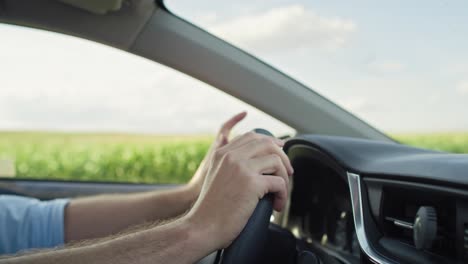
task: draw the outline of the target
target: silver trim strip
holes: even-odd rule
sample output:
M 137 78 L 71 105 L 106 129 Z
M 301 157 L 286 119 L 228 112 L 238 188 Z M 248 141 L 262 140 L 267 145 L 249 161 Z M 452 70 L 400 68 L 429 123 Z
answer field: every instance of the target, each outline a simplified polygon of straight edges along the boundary
M 347 173 L 350 191 L 352 207 L 353 211 L 354 221 L 357 238 L 361 248 L 364 252 L 370 259 L 373 263 L 390 264 L 392 263 L 383 257 L 372 248 L 368 240 L 366 235 L 364 219 L 362 207 L 363 202 L 362 199 L 361 184 L 360 175 L 348 172 Z

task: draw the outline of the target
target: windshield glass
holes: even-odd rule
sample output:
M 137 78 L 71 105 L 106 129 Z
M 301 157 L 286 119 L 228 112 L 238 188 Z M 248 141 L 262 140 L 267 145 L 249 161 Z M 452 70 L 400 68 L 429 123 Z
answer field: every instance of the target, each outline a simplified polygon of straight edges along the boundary
M 200 1 L 166 0 L 165 5 L 174 13 L 258 57 L 308 86 L 377 128 L 406 143 L 457 152 L 468 152 L 468 142 L 467 138 L 468 120 L 465 116 L 468 111 L 468 35 L 468 1 L 391 1 L 387 2 L 375 1 L 346 2 L 328 1 L 230 1 L 228 5 L 223 1 L 204 0 Z

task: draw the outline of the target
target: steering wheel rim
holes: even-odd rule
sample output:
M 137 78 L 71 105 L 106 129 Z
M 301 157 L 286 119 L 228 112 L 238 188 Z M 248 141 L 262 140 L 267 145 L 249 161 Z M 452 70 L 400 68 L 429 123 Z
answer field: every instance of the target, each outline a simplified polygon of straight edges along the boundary
M 255 209 L 244 228 L 236 239 L 231 244 L 231 245 L 222 251 L 220 264 L 233 264 L 237 263 L 250 264 L 258 263 L 257 258 L 261 255 L 268 238 L 268 227 L 270 222 L 270 218 L 273 210 L 272 201 L 273 197 L 272 194 L 267 194 L 261 199 L 259 201 Z M 254 132 L 270 136 L 274 136 L 269 131 L 262 129 L 255 129 Z

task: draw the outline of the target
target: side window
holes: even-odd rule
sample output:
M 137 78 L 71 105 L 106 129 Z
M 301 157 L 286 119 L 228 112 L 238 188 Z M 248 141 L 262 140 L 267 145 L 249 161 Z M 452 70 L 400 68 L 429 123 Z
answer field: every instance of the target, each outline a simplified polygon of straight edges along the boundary
M 187 181 L 197 168 L 221 123 L 236 113 L 245 110 L 249 112 L 247 119 L 235 129 L 234 134 L 242 133 L 254 127 L 266 127 L 278 135 L 295 133 L 293 129 L 248 105 L 199 81 L 174 70 L 145 59 L 103 45 L 64 35 L 12 26 L 0 25 L 0 70 L 2 74 L 0 85 L 0 176 L 21 178 L 154 183 L 181 183 Z

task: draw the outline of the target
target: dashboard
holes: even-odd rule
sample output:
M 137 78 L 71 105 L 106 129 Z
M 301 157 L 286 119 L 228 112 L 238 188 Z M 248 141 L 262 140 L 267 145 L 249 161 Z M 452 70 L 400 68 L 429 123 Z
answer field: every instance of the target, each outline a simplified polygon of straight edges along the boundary
M 288 141 L 284 148 L 293 165 L 295 172 L 288 211 L 284 214 L 280 224 L 292 232 L 296 238 L 302 241 L 321 257 L 322 263 L 417 263 L 468 263 L 468 155 L 451 154 L 409 147 L 400 144 L 349 138 L 328 136 L 307 135 L 294 138 Z

